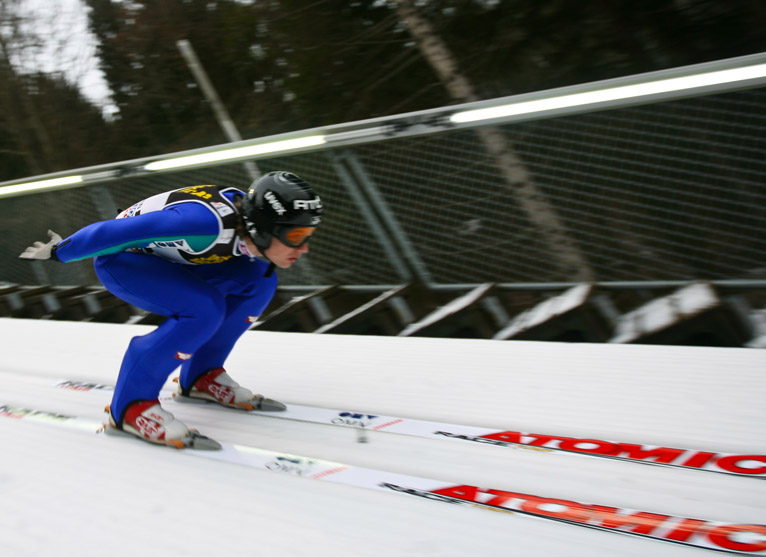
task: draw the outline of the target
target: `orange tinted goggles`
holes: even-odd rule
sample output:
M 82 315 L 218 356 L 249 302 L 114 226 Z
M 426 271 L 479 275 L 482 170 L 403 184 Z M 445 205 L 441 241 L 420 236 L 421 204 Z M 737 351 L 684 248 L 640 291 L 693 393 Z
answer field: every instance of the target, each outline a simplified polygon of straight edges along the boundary
M 300 248 L 308 241 L 315 231 L 315 227 L 276 227 L 274 231 L 274 236 L 287 245 L 294 248 Z

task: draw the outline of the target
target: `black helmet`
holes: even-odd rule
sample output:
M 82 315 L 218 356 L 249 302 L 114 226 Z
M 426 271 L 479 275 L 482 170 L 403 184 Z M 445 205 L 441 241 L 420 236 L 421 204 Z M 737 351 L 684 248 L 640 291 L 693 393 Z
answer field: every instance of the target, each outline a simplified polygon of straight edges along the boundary
M 250 237 L 262 253 L 270 246 L 272 237 L 276 237 L 285 244 L 296 248 L 302 246 L 308 239 L 308 235 L 300 234 L 298 228 L 313 228 L 321 224 L 322 208 L 321 200 L 309 184 L 294 174 L 282 171 L 276 171 L 266 174 L 252 183 L 243 201 L 243 219 Z

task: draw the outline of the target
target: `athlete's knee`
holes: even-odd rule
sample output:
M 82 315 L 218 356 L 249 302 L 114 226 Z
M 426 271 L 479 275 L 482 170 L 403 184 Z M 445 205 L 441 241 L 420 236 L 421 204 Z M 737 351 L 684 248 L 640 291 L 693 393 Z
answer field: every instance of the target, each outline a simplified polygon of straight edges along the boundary
M 227 306 L 225 297 L 212 289 L 204 295 L 200 295 L 189 299 L 188 304 L 184 311 L 180 312 L 179 318 L 185 318 L 194 320 L 198 326 L 215 330 L 226 316 Z

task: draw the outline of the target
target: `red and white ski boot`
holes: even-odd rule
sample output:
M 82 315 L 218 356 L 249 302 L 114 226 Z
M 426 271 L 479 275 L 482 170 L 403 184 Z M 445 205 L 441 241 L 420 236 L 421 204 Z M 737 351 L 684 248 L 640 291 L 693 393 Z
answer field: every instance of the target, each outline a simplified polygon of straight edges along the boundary
M 217 450 L 221 448 L 220 444 L 213 440 L 200 434 L 195 430 L 191 430 L 182 422 L 174 418 L 173 414 L 162 409 L 158 400 L 136 401 L 127 407 L 121 423 L 114 419 L 108 406 L 105 410 L 109 413 L 109 423 L 105 429 L 105 433 L 119 435 L 128 434 L 151 443 L 171 446 L 179 449 L 188 448 L 207 450 Z
M 254 410 L 263 411 L 283 411 L 287 407 L 282 403 L 259 394 L 254 394 L 249 389 L 242 387 L 227 374 L 224 368 L 216 368 L 203 373 L 195 382 L 191 388 L 183 389 L 178 379 L 178 391 L 175 397 L 178 402 L 209 401 L 229 407 L 250 411 Z

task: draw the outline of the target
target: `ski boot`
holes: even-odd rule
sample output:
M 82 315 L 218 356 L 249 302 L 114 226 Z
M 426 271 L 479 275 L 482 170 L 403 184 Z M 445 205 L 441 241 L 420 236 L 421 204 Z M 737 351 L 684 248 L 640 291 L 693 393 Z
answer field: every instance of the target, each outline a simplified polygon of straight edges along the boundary
M 154 444 L 165 445 L 180 449 L 187 448 L 202 450 L 216 450 L 221 449 L 221 445 L 217 442 L 200 434 L 195 430 L 188 429 L 186 425 L 174 418 L 173 414 L 162 409 L 158 400 L 137 401 L 128 406 L 120 423 L 114 418 L 108 405 L 105 409 L 109 415 L 109 422 L 103 431 L 110 435 L 130 435 Z
M 227 374 L 224 368 L 216 368 L 203 373 L 195 382 L 192 387 L 184 389 L 177 378 L 173 379 L 178 383 L 178 391 L 175 395 L 175 399 L 180 402 L 188 402 L 209 401 L 217 403 L 227 407 L 251 411 L 255 410 L 262 411 L 283 411 L 287 407 L 282 403 L 259 394 L 254 394 L 248 389 L 242 387 Z

